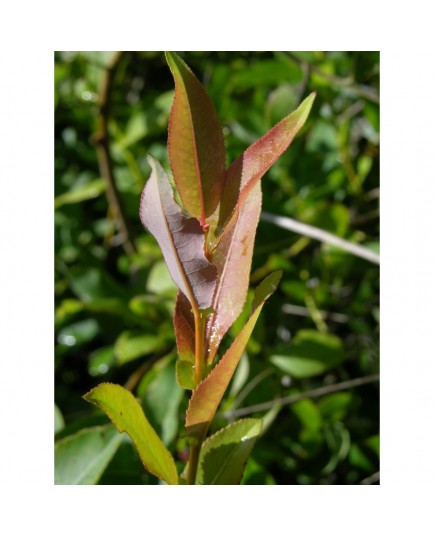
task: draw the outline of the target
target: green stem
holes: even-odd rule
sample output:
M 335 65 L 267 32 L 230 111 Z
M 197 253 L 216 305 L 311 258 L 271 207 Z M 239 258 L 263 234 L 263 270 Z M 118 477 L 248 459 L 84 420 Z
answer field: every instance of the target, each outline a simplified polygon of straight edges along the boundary
M 201 314 L 200 310 L 196 310 L 198 311 L 194 311 L 195 329 L 195 382 L 197 386 L 202 380 L 204 376 L 205 372 L 205 361 L 204 348 L 205 326 L 205 318 Z
M 199 309 L 193 310 L 195 325 L 195 382 L 196 386 L 200 383 L 205 375 L 206 368 L 205 349 L 204 341 L 205 337 L 205 327 L 206 315 L 202 313 Z M 200 441 L 191 445 L 190 448 L 189 464 L 187 478 L 187 483 L 190 485 L 194 485 L 195 483 L 202 441 Z
M 188 485 L 194 485 L 195 483 L 198 466 L 199 458 L 202 442 L 190 446 L 190 450 L 189 465 L 188 469 L 187 482 Z

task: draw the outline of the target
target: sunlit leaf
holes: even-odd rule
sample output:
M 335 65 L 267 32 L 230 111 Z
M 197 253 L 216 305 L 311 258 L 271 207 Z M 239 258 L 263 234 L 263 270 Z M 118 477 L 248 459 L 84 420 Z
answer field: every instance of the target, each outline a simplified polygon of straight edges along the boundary
M 222 199 L 218 217 L 217 234 L 219 234 L 236 206 L 242 207 L 252 189 L 259 180 L 289 146 L 297 133 L 303 126 L 309 114 L 316 94 L 312 93 L 304 100 L 296 110 L 283 119 L 266 134 L 252 145 L 237 159 L 231 165 L 227 171 L 222 195 Z
M 140 206 L 140 216 L 142 222 L 156 238 L 159 244 L 171 275 L 177 286 L 189 300 L 193 308 L 203 309 L 210 308 L 216 280 L 216 269 L 206 258 L 204 252 L 204 235 L 199 223 L 196 219 L 187 217 L 173 199 L 173 192 L 166 174 L 158 162 L 150 156 L 149 161 L 152 168 L 152 173 L 143 191 Z
M 240 360 L 264 304 L 269 297 L 276 289 L 283 272 L 274 272 L 264 279 L 255 291 L 251 316 L 228 350 L 206 378 L 202 381 L 194 391 L 190 400 L 186 416 L 186 426 L 188 436 L 193 439 L 203 439 L 205 436 L 212 419 Z
M 96 484 L 120 445 L 122 438 L 112 425 L 86 428 L 72 435 L 66 437 L 56 442 L 55 449 L 55 484 L 67 484 L 71 485 L 86 484 Z
M 96 405 L 106 413 L 120 433 L 125 432 L 129 435 L 136 447 L 142 461 L 147 470 L 170 484 L 178 484 L 178 477 L 176 467 L 172 456 L 149 423 L 138 401 L 128 390 L 118 385 L 107 383 L 103 383 L 93 389 L 82 398 Z
M 236 485 L 240 483 L 246 462 L 249 457 L 257 438 L 261 434 L 262 423 L 261 419 L 257 419 L 249 418 L 238 421 L 227 426 L 210 437 L 203 443 L 200 454 L 196 480 L 196 484 L 215 485 Z
M 190 69 L 178 55 L 172 52 L 167 52 L 166 58 L 175 80 L 175 96 L 169 122 L 168 150 L 175 183 L 184 206 L 191 216 L 196 216 L 204 226 L 206 217 L 213 213 L 220 200 L 225 171 L 225 150 L 222 130 L 214 107 L 202 86 Z
M 176 363 L 176 378 L 178 385 L 184 389 L 189 390 L 193 390 L 196 386 L 194 371 L 194 362 L 183 360 L 178 360 Z
M 55 427 L 54 428 L 55 434 L 60 431 L 65 427 L 65 424 L 63 416 L 60 410 L 56 404 L 55 403 L 54 407 Z
M 217 282 L 213 299 L 213 308 L 215 312 L 211 314 L 206 327 L 207 340 L 209 345 L 208 359 L 211 363 L 217 352 L 220 343 L 224 335 L 243 309 L 247 295 L 256 229 L 260 217 L 262 199 L 260 183 L 257 183 L 251 192 L 236 218 L 233 218 L 218 244 L 213 257 L 213 262 L 217 269 Z

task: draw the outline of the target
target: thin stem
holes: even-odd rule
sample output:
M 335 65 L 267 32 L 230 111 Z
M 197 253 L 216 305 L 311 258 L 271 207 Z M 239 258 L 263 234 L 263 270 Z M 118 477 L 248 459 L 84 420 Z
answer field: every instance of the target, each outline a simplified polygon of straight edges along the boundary
M 304 399 L 320 397 L 335 392 L 350 389 L 363 385 L 380 381 L 379 380 L 379 375 L 377 374 L 367 376 L 341 382 L 336 384 L 330 385 L 307 391 L 286 397 L 278 398 L 271 401 L 223 413 L 223 417 L 230 419 L 236 417 L 243 416 L 262 411 L 266 411 L 272 408 L 277 404 L 284 405 L 289 405 Z
M 195 382 L 197 386 L 202 380 L 205 374 L 205 339 L 205 316 L 198 308 L 193 309 L 195 325 Z M 196 443 L 191 445 L 190 450 L 189 462 L 187 478 L 187 483 L 191 485 L 195 484 L 200 452 L 202 444 L 202 440 L 200 440 Z
M 193 311 L 194 315 L 195 327 L 195 382 L 197 386 L 200 383 L 204 376 L 205 370 L 204 339 L 205 333 L 205 320 L 198 309 L 197 311 Z
M 202 442 L 197 443 L 199 444 L 195 444 L 190 447 L 190 452 L 188 472 L 187 479 L 187 485 L 194 485 L 195 483 L 198 465 L 200 452 L 202 444 Z
M 341 87 L 347 87 L 360 96 L 375 103 L 379 103 L 379 96 L 376 90 L 368 86 L 357 84 L 352 77 L 343 78 L 338 76 L 327 73 L 316 66 L 307 62 L 291 52 L 287 52 L 287 54 L 292 60 L 300 65 L 300 66 L 307 65 L 310 71 L 316 74 L 334 85 Z
M 116 52 L 113 57 L 112 60 L 105 70 L 102 80 L 99 96 L 98 130 L 95 136 L 99 166 L 101 175 L 106 182 L 107 186 L 106 192 L 109 204 L 116 219 L 122 239 L 122 244 L 127 255 L 134 253 L 136 249 L 125 213 L 123 207 L 120 195 L 117 189 L 113 169 L 113 165 L 109 142 L 108 125 L 110 113 L 111 95 L 113 84 L 113 79 L 123 54 L 122 52 Z
M 378 254 L 371 250 L 358 244 L 350 242 L 321 229 L 302 223 L 288 217 L 275 215 L 264 212 L 262 212 L 261 217 L 262 220 L 267 221 L 275 225 L 303 235 L 337 247 L 347 252 L 376 264 L 380 264 L 380 258 Z

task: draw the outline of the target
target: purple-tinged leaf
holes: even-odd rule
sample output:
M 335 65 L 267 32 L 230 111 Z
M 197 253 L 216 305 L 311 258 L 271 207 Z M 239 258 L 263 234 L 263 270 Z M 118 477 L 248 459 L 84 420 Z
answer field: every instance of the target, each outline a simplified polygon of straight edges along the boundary
M 288 147 L 297 133 L 303 126 L 309 114 L 316 94 L 312 92 L 300 105 L 296 110 L 283 119 L 261 138 L 250 146 L 242 155 L 231 164 L 227 171 L 218 214 L 218 223 L 216 212 L 212 217 L 212 226 L 217 226 L 215 234 L 220 235 L 236 207 L 241 208 L 253 187 Z
M 143 224 L 155 237 L 160 247 L 172 278 L 179 289 L 188 298 L 193 310 L 206 309 L 211 306 L 216 280 L 216 268 L 206 258 L 204 252 L 204 233 L 198 221 L 194 218 L 187 217 L 173 199 L 173 192 L 166 174 L 159 163 L 150 156 L 148 160 L 152 168 L 152 172 L 143 191 L 140 206 L 140 217 Z
M 194 391 L 190 400 L 186 416 L 186 424 L 187 434 L 192 441 L 203 441 L 209 426 L 223 397 L 227 387 L 233 375 L 250 337 L 265 301 L 276 289 L 282 274 L 280 270 L 266 277 L 256 289 L 252 306 L 251 316 L 228 350 L 209 374 L 198 386 Z
M 217 269 L 217 282 L 213 299 L 214 312 L 210 315 L 206 328 L 206 338 L 208 345 L 207 361 L 212 362 L 216 354 L 222 338 L 241 312 L 244 306 L 248 290 L 255 235 L 260 216 L 262 196 L 259 181 L 254 187 L 240 211 L 230 221 L 213 255 L 213 262 Z
M 190 215 L 198 218 L 203 228 L 206 223 L 206 217 L 212 214 L 219 204 L 225 173 L 225 152 L 223 134 L 215 108 L 202 86 L 190 69 L 177 54 L 168 52 L 166 56 L 167 61 L 175 80 L 175 95 L 169 122 L 168 148 L 171 166 L 175 183 L 183 204 Z
M 184 389 L 192 390 L 195 386 L 194 377 L 195 351 L 195 324 L 194 317 L 190 303 L 183 293 L 179 291 L 177 296 L 173 320 L 174 322 L 175 333 L 179 359 L 176 364 L 176 377 L 178 385 Z
M 179 358 L 183 361 L 188 361 L 194 363 L 195 357 L 195 328 L 194 317 L 190 303 L 183 293 L 179 291 L 177 297 L 175 307 L 173 320 L 177 347 Z

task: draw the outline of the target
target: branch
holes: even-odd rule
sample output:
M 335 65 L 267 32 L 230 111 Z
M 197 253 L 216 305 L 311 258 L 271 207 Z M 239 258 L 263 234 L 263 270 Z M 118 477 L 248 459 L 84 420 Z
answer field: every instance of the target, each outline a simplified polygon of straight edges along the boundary
M 376 264 L 380 264 L 380 258 L 378 254 L 367 248 L 343 239 L 333 234 L 315 227 L 302 223 L 290 218 L 282 216 L 278 216 L 263 212 L 261 215 L 261 219 L 272 223 L 278 226 L 303 235 L 337 247 L 354 255 L 365 259 Z
M 99 166 L 101 175 L 106 182 L 106 191 L 109 205 L 111 209 L 113 216 L 117 220 L 124 250 L 129 255 L 137 251 L 136 249 L 122 204 L 121 198 L 116 186 L 113 170 L 113 163 L 109 144 L 108 125 L 110 113 L 111 97 L 111 92 L 114 78 L 117 68 L 122 57 L 123 52 L 115 52 L 111 61 L 107 66 L 103 75 L 102 82 L 98 98 L 99 105 L 98 124 L 98 130 L 95 136 Z
M 364 479 L 360 482 L 360 484 L 365 485 L 369 485 L 374 484 L 380 480 L 380 473 L 379 471 L 375 473 Z
M 379 381 L 379 374 L 376 374 L 354 379 L 327 386 L 321 387 L 313 390 L 300 393 L 286 397 L 278 398 L 274 400 L 251 406 L 231 411 L 224 412 L 222 416 L 229 419 L 271 409 L 276 405 L 289 405 L 307 398 L 316 398 L 335 392 L 354 388 L 363 385 Z
M 302 67 L 308 66 L 309 70 L 334 85 L 342 87 L 347 87 L 362 97 L 375 103 L 379 104 L 379 95 L 373 88 L 363 85 L 355 84 L 352 77 L 343 78 L 338 76 L 327 73 L 316 66 L 309 63 L 291 52 L 287 52 L 287 54 L 291 59 Z

